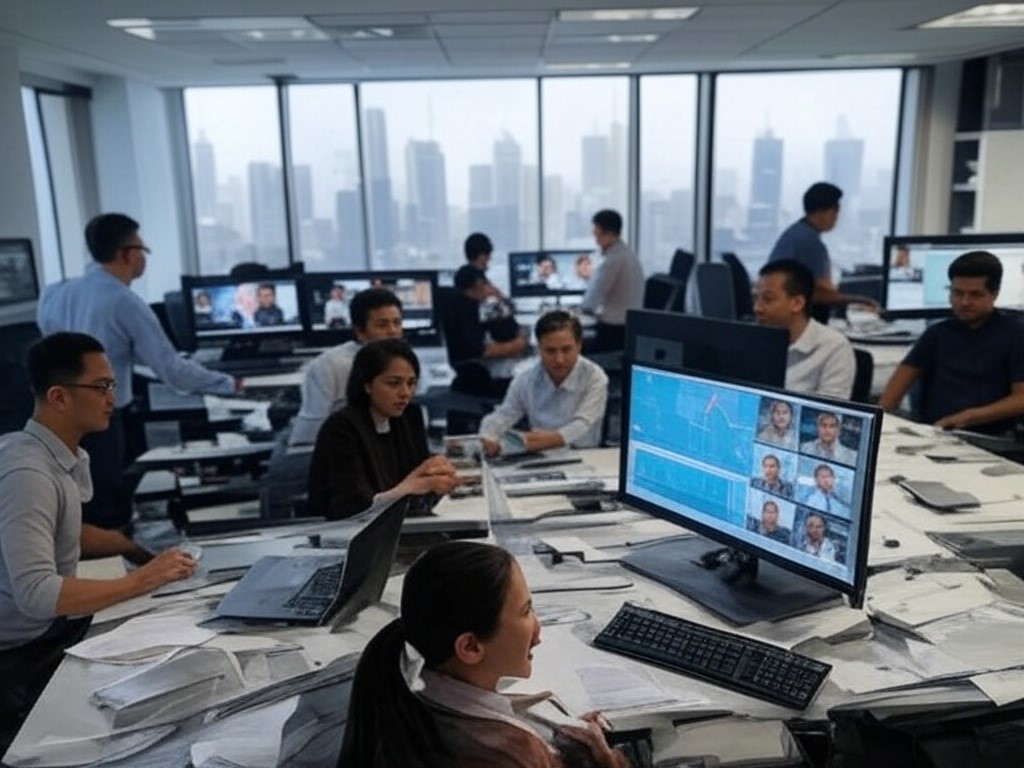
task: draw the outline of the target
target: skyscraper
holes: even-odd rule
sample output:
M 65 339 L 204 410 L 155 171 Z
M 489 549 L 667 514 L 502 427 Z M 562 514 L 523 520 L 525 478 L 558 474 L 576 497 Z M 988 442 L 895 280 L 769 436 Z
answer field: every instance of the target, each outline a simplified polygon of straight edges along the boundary
M 825 179 L 841 188 L 844 193 L 844 204 L 848 199 L 859 200 L 861 194 L 864 145 L 863 139 L 850 137 L 848 125 L 845 116 L 839 116 L 837 124 L 837 136 L 825 142 L 824 151 Z
M 497 227 L 492 236 L 502 249 L 516 249 L 519 245 L 519 233 L 522 173 L 522 154 L 520 146 L 508 133 L 493 144 L 494 200 L 497 210 Z
M 783 141 L 773 136 L 771 130 L 767 129 L 764 134 L 754 140 L 752 161 L 750 203 L 748 209 L 747 224 L 748 236 L 751 244 L 758 246 L 771 243 L 777 235 L 780 224 L 780 204 L 782 179 Z
M 371 108 L 365 111 L 366 172 L 368 177 L 370 210 L 369 215 L 372 245 L 377 254 L 390 254 L 397 240 L 396 209 L 392 193 L 392 184 L 389 170 L 386 123 L 384 110 Z
M 406 169 L 408 185 L 407 226 L 411 244 L 430 254 L 445 254 L 450 247 L 448 219 L 448 206 L 444 156 L 437 142 L 411 139 L 406 145 Z
M 591 136 L 583 136 L 581 141 L 582 163 L 582 176 L 583 192 L 586 196 L 604 193 L 609 187 L 611 180 L 611 173 L 609 163 L 609 140 L 607 136 L 601 135 L 593 135 Z
M 265 162 L 253 162 L 248 165 L 248 181 L 253 242 L 256 260 L 271 266 L 283 266 L 287 261 L 287 239 L 285 229 L 283 192 L 281 170 L 278 166 Z
M 206 222 L 213 222 L 217 216 L 217 186 L 215 157 L 213 146 L 201 131 L 192 146 L 193 160 L 193 179 L 196 217 L 200 220 Z
M 293 165 L 294 177 L 294 208 L 299 222 L 308 221 L 314 219 L 312 171 L 309 165 Z
M 360 193 L 358 189 L 342 189 L 335 194 L 335 207 L 337 234 L 337 249 L 342 269 L 360 269 L 366 266 L 365 262 L 366 256 L 363 223 L 360 206 Z

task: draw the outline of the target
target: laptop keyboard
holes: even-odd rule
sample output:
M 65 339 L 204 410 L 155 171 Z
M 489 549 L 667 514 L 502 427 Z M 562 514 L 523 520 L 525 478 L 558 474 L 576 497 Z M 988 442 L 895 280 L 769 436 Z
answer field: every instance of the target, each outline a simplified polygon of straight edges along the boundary
M 292 609 L 299 615 L 315 618 L 327 610 L 336 597 L 342 577 L 343 563 L 318 569 L 295 595 L 286 602 L 286 606 Z

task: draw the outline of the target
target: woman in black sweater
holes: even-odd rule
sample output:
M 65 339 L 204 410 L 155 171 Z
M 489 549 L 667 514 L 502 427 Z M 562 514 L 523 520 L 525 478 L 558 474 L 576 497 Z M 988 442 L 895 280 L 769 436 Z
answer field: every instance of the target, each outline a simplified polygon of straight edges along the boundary
M 347 387 L 347 405 L 325 421 L 318 434 L 310 466 L 309 487 L 309 512 L 333 519 L 349 517 L 366 509 L 378 498 L 399 498 L 406 495 L 445 495 L 459 483 L 455 468 L 444 456 L 429 455 L 425 430 L 420 408 L 411 405 L 420 371 L 417 357 L 403 340 L 386 339 L 365 344 L 355 357 Z

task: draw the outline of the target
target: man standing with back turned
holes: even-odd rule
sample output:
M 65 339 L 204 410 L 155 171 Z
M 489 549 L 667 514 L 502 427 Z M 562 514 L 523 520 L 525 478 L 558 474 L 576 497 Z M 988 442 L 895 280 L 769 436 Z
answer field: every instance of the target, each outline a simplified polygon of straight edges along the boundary
M 625 344 L 625 321 L 627 309 L 640 309 L 643 301 L 644 281 L 643 269 L 637 257 L 621 238 L 622 216 L 614 210 L 600 210 L 592 218 L 594 239 L 604 258 L 587 288 L 580 308 L 583 312 L 597 315 L 596 338 L 592 347 L 588 347 L 588 352 L 621 352 Z
M 106 528 L 125 527 L 131 522 L 131 490 L 122 478 L 125 467 L 125 417 L 132 400 L 132 364 L 138 362 L 148 365 L 161 380 L 180 391 L 231 395 L 241 388 L 241 381 L 225 374 L 213 372 L 180 357 L 163 330 L 154 312 L 129 286 L 144 273 L 149 249 L 139 236 L 139 223 L 124 214 L 109 213 L 94 217 L 85 228 L 85 240 L 95 262 L 87 267 L 84 276 L 48 286 L 39 302 L 37 322 L 44 335 L 62 331 L 75 331 L 91 335 L 104 346 L 119 386 L 108 430 L 86 437 L 83 446 L 90 454 L 94 496 L 82 509 L 85 521 Z

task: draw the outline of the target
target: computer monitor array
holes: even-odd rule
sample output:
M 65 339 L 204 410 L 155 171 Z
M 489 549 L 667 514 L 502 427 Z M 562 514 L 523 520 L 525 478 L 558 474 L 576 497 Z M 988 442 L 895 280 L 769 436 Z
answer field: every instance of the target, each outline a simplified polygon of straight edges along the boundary
M 786 392 L 772 388 L 734 383 L 650 365 L 633 365 L 628 376 L 619 490 L 626 501 L 747 556 L 764 560 L 782 569 L 789 582 L 803 577 L 816 584 L 846 593 L 855 607 L 862 603 L 865 586 L 874 473 L 881 420 L 880 412 L 872 407 Z M 796 605 L 775 606 L 770 584 L 759 584 L 759 596 L 767 617 L 792 611 Z M 699 584 L 695 584 L 695 600 L 708 597 Z
M 597 267 L 597 256 L 592 252 L 577 250 L 549 250 L 539 251 L 510 252 L 509 257 L 510 294 L 514 298 L 561 296 L 578 296 L 584 293 Z
M 299 335 L 303 330 L 299 304 L 298 280 L 296 276 L 269 275 L 256 280 L 250 279 L 238 280 L 228 276 L 206 277 L 182 277 L 183 292 L 190 308 L 193 328 L 197 341 L 245 336 L 253 337 L 268 335 Z
M 0 306 L 38 300 L 39 292 L 31 241 L 23 238 L 0 239 Z
M 1011 234 L 938 236 L 906 236 L 885 238 L 883 263 L 885 307 L 887 314 L 896 317 L 939 317 L 950 313 L 947 270 L 953 260 L 965 252 L 977 250 L 989 251 L 998 257 L 1003 267 L 1003 279 L 996 306 L 1007 308 L 1024 308 L 1024 233 Z

